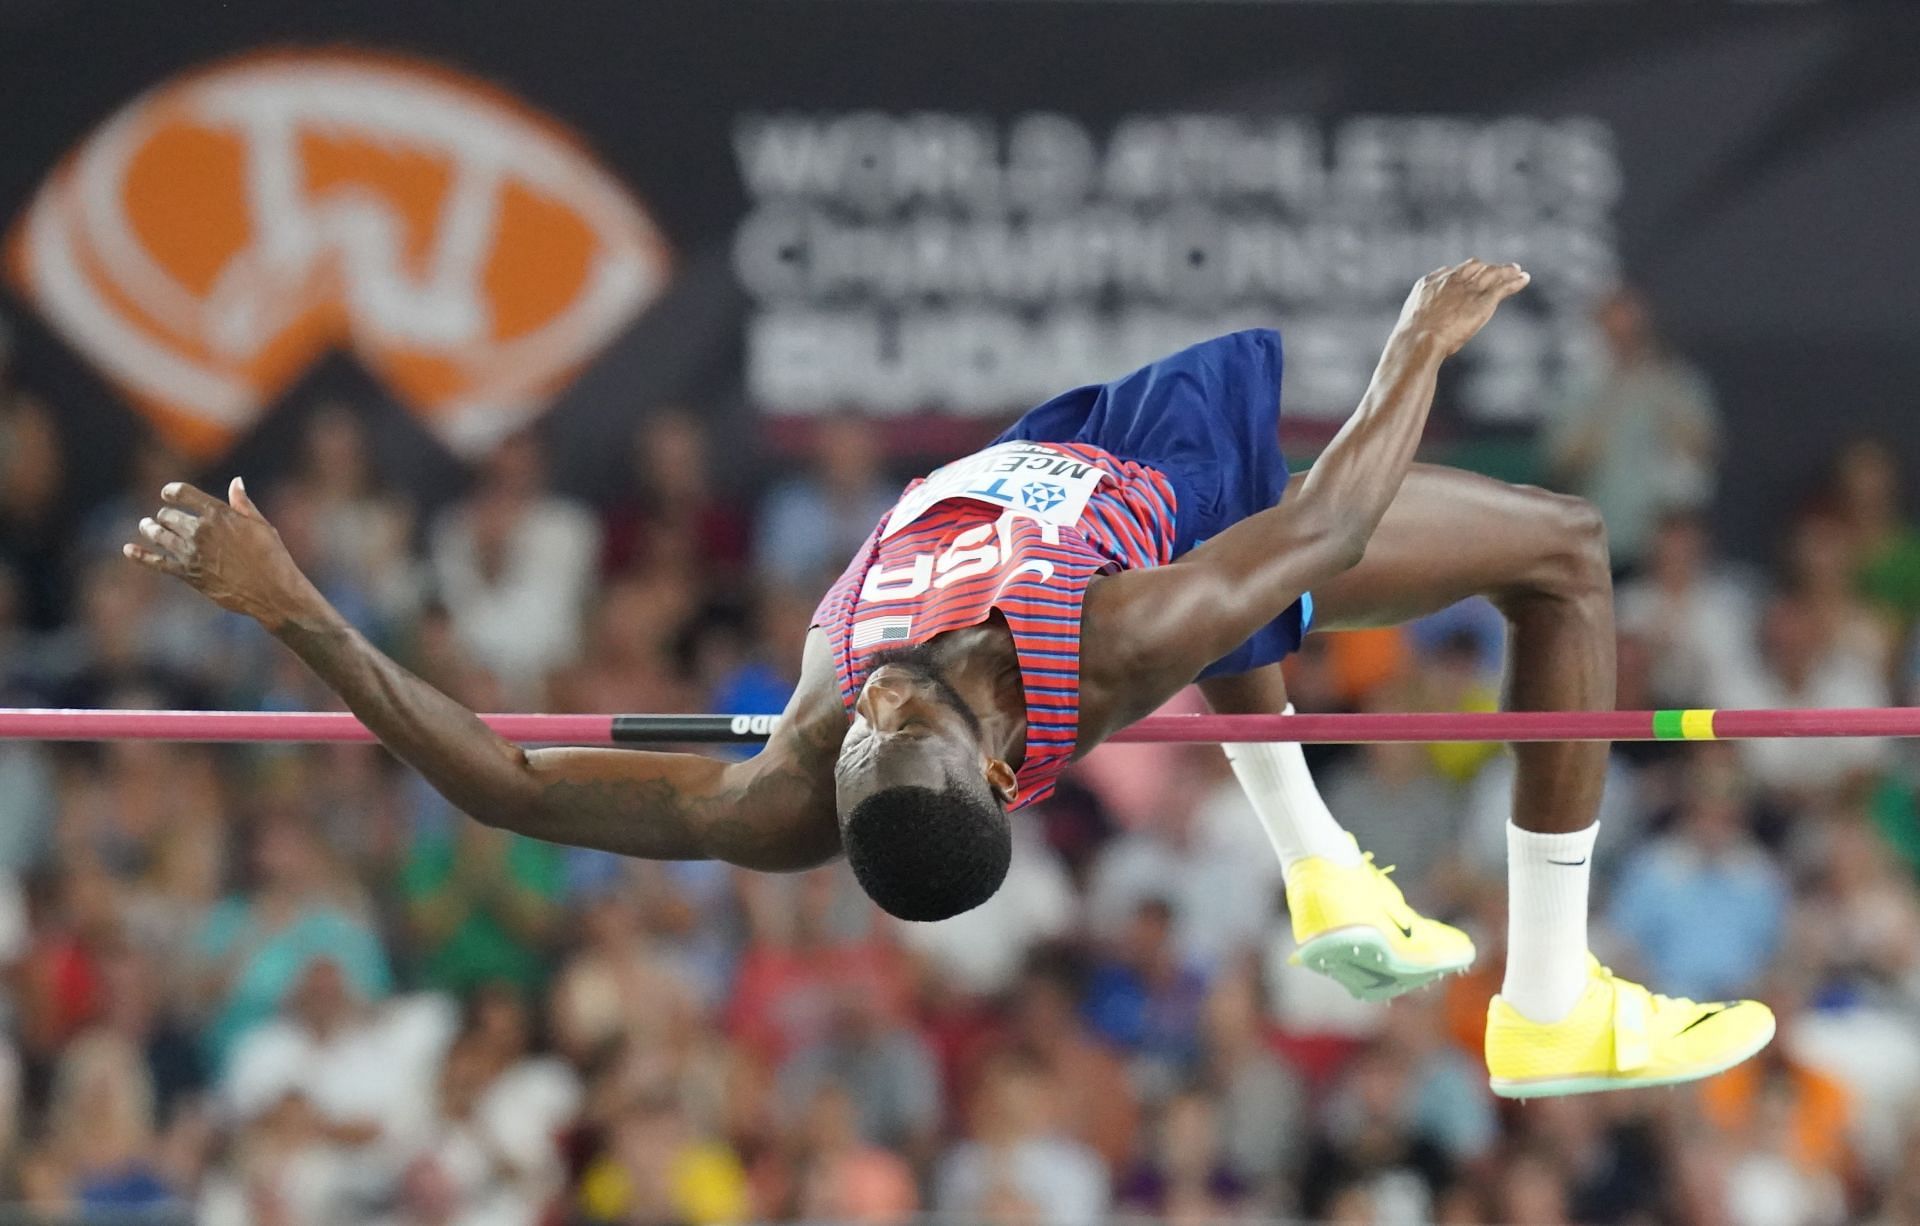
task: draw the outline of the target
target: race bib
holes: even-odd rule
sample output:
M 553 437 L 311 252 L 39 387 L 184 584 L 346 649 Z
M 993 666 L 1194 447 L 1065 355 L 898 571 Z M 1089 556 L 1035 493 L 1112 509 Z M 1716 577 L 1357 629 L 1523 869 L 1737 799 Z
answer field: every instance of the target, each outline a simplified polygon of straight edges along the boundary
M 1013 441 L 988 448 L 937 469 L 896 504 L 881 535 L 883 540 L 908 526 L 934 505 L 953 499 L 967 499 L 999 507 L 1006 511 L 1059 527 L 1076 524 L 1092 494 L 1106 474 L 1098 466 L 1039 442 Z

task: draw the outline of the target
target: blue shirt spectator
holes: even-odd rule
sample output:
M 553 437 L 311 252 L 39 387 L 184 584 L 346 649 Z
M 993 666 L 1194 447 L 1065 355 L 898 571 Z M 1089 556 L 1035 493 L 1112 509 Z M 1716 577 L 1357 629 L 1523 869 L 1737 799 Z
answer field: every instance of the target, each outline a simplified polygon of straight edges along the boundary
M 1738 777 L 1723 746 L 1702 756 L 1689 780 L 1689 791 L 1675 832 L 1641 847 L 1625 863 L 1607 915 L 1610 926 L 1635 949 L 1659 990 L 1704 999 L 1729 998 L 1752 989 L 1778 948 L 1788 895 L 1781 873 L 1748 833 Z

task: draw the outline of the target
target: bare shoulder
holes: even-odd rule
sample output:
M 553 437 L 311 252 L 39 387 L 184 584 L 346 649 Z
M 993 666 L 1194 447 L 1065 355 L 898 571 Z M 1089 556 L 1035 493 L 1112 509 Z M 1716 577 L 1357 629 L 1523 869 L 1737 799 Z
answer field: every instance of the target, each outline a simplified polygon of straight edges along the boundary
M 779 871 L 804 869 L 836 857 L 842 851 L 835 798 L 834 766 L 848 725 L 825 636 L 815 632 L 809 636 L 799 682 L 771 738 L 761 752 L 729 768 L 726 810 L 708 825 L 708 838 L 714 854 L 735 864 Z
M 768 747 L 802 767 L 822 775 L 830 799 L 834 766 L 850 722 L 841 693 L 831 647 L 826 634 L 817 628 L 810 631 L 804 649 L 800 679 Z
M 1177 604 L 1167 599 L 1168 567 L 1111 574 L 1092 583 L 1083 602 L 1080 644 L 1080 729 L 1077 749 L 1083 753 L 1112 734 L 1151 713 L 1193 680 L 1188 651 L 1180 649 L 1181 628 L 1173 612 Z

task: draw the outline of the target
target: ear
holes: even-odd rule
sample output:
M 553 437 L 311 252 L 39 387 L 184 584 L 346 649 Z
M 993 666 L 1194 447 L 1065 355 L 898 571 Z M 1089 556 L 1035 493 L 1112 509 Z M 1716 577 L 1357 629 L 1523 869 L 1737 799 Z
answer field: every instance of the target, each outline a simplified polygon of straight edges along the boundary
M 1003 804 L 1011 804 L 1018 794 L 1016 774 L 1009 764 L 997 758 L 989 758 L 985 764 L 985 773 L 988 783 Z

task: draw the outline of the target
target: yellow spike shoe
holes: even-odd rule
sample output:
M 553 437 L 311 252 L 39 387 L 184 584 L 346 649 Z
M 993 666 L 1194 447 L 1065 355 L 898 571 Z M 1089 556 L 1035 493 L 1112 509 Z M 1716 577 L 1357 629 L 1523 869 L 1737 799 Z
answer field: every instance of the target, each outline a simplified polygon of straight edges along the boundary
M 1370 853 L 1355 865 L 1340 865 L 1320 856 L 1300 860 L 1286 873 L 1286 892 L 1297 949 L 1290 961 L 1331 977 L 1361 1001 L 1384 1001 L 1468 968 L 1476 954 L 1471 938 L 1457 928 L 1425 918 L 1413 910 L 1388 875 L 1392 870 L 1375 867 Z
M 1491 1002 L 1484 1044 L 1493 1093 L 1506 1098 L 1549 1097 L 1682 1083 L 1718 1074 L 1755 1055 L 1775 1034 L 1775 1017 L 1767 1007 L 1754 1001 L 1698 1002 L 1653 994 L 1643 986 L 1615 976 L 1590 956 L 1590 982 L 1580 1001 L 1566 1018 L 1551 1024 L 1534 1023 L 1497 994 Z

